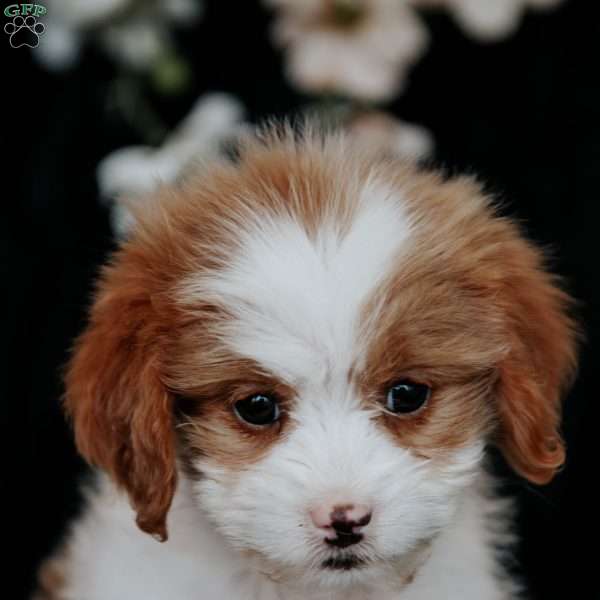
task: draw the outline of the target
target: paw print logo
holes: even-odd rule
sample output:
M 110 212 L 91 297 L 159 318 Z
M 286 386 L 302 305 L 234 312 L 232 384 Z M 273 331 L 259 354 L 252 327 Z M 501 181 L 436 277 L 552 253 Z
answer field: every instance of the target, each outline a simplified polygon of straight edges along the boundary
M 23 46 L 34 48 L 38 46 L 39 42 L 39 36 L 43 34 L 45 30 L 45 26 L 33 15 L 25 17 L 19 16 L 15 16 L 12 21 L 5 24 L 4 30 L 10 37 L 10 43 L 11 47 L 16 48 Z

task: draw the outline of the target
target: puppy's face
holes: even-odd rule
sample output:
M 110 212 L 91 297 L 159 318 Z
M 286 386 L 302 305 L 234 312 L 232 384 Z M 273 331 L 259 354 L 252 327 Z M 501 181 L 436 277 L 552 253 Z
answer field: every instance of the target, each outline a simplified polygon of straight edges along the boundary
M 78 444 L 85 456 L 107 469 L 130 494 L 141 529 L 166 537 L 165 520 L 180 470 L 192 479 L 198 506 L 237 549 L 255 558 L 268 576 L 326 587 L 382 579 L 405 582 L 420 564 L 432 539 L 450 523 L 461 496 L 477 474 L 485 444 L 498 443 L 515 469 L 534 482 L 546 482 L 564 459 L 557 430 L 559 394 L 574 365 L 573 327 L 565 311 L 568 300 L 543 270 L 539 253 L 523 240 L 513 224 L 497 217 L 475 184 L 465 180 L 445 181 L 375 157 L 356 156 L 340 141 L 250 143 L 237 166 L 219 166 L 176 190 L 164 190 L 138 218 L 138 228 L 105 271 L 87 330 L 78 342 L 67 378 L 67 407 L 74 418 Z

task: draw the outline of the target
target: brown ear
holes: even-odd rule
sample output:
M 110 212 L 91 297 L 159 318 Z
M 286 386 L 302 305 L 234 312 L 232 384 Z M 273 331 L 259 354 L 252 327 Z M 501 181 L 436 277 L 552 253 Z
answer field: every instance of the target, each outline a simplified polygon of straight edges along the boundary
M 499 393 L 499 412 L 501 427 L 498 442 L 507 460 L 516 471 L 531 482 L 542 484 L 549 482 L 565 460 L 565 448 L 560 434 L 561 398 L 574 373 L 576 365 L 576 328 L 568 313 L 572 303 L 570 297 L 558 287 L 552 277 L 544 270 L 542 253 L 520 240 L 506 250 L 505 259 L 510 268 L 504 283 L 503 302 L 510 332 L 510 351 L 500 366 Z
M 137 515 L 137 524 L 143 531 L 153 534 L 163 541 L 167 538 L 166 517 L 176 486 L 175 456 L 170 396 L 160 381 L 158 346 L 161 336 L 161 328 L 151 301 L 151 291 L 138 266 L 119 260 L 116 265 L 105 269 L 91 313 L 88 327 L 78 340 L 67 371 L 65 407 L 73 421 L 78 449 L 86 459 L 106 470 L 118 484 L 126 489 Z

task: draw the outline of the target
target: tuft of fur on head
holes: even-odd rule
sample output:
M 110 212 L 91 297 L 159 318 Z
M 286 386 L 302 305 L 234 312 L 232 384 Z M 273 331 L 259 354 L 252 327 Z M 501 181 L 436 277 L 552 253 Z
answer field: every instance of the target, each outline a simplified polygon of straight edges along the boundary
M 298 134 L 284 128 L 247 139 L 235 163 L 213 163 L 135 208 L 136 226 L 100 277 L 87 328 L 76 343 L 66 376 L 66 409 L 73 421 L 79 451 L 90 461 L 106 470 L 129 494 L 141 529 L 166 540 L 166 518 L 182 465 L 193 477 L 198 506 L 233 545 L 256 557 L 265 573 L 323 587 L 377 580 L 383 573 L 408 582 L 432 541 L 451 521 L 463 494 L 479 473 L 483 446 L 496 443 L 517 472 L 534 483 L 547 483 L 565 459 L 560 433 L 560 398 L 575 369 L 575 326 L 569 314 L 571 301 L 544 266 L 543 252 L 527 241 L 513 221 L 501 217 L 475 180 L 461 177 L 449 179 L 352 145 L 341 135 Z M 373 518 L 363 544 L 353 553 L 325 547 L 306 515 L 322 498 L 348 498 L 373 506 Z M 424 408 L 413 415 L 396 415 L 385 409 L 386 392 L 394 382 L 407 379 L 427 384 L 433 392 Z M 257 393 L 273 395 L 281 406 L 281 418 L 270 427 L 250 427 L 235 414 L 234 403 Z

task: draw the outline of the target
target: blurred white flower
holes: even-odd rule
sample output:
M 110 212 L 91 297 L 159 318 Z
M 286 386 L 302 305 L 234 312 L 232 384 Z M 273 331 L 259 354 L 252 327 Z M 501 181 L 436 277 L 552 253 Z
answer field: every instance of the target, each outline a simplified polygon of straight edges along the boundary
M 411 0 L 415 6 L 443 7 L 449 10 L 462 29 L 471 36 L 482 41 L 494 41 L 508 36 L 517 30 L 525 10 L 529 7 L 539 9 L 555 7 L 564 0 Z
M 41 39 L 37 47 L 33 49 L 33 55 L 45 68 L 54 71 L 58 71 L 66 69 L 76 64 L 80 54 L 82 41 L 80 36 L 71 28 L 63 23 L 50 17 L 45 20 L 46 25 L 45 34 Z
M 89 40 L 97 43 L 113 58 L 119 62 L 135 69 L 148 69 L 159 56 L 168 52 L 172 44 L 170 29 L 173 24 L 189 24 L 200 18 L 202 11 L 202 0 L 45 0 L 48 11 L 44 18 L 46 30 L 33 54 L 41 64 L 52 70 L 64 70 L 77 63 L 82 45 Z
M 241 134 L 245 127 L 243 123 L 244 110 L 240 102 L 233 97 L 225 94 L 214 93 L 201 97 L 192 108 L 190 112 L 159 148 L 140 146 L 123 148 L 111 153 L 100 162 L 97 168 L 97 178 L 101 196 L 112 201 L 112 216 L 113 229 L 117 235 L 121 236 L 126 234 L 131 224 L 131 217 L 125 206 L 119 203 L 119 198 L 127 198 L 128 202 L 143 201 L 145 194 L 154 190 L 162 183 L 172 182 L 193 162 L 218 156 L 223 151 L 223 144 Z
M 424 159 L 432 155 L 434 148 L 433 136 L 426 128 L 399 120 L 388 114 L 378 111 L 373 111 L 360 114 L 349 121 L 346 127 L 352 138 L 361 144 L 384 150 L 397 157 L 418 160 Z
M 45 34 L 34 52 L 34 56 L 46 67 L 53 70 L 59 70 L 70 67 L 77 62 L 85 33 L 91 31 L 93 27 L 100 23 L 104 23 L 113 18 L 126 8 L 131 0 L 46 0 L 46 6 L 48 11 L 44 17 L 46 27 Z
M 285 48 L 287 76 L 301 90 L 313 93 L 336 93 L 366 101 L 383 101 L 394 97 L 401 89 L 409 69 L 422 54 L 427 44 L 427 34 L 420 20 L 406 0 L 264 0 L 277 11 L 272 33 L 275 44 Z
M 182 24 L 196 20 L 202 15 L 203 7 L 201 0 L 162 0 L 162 7 L 164 14 L 170 18 L 175 22 Z
M 129 66 L 137 70 L 143 70 L 157 60 L 170 46 L 169 30 L 149 17 L 131 18 L 123 23 L 118 22 L 101 29 L 99 33 L 101 42 L 107 54 L 111 56 L 115 61 Z

